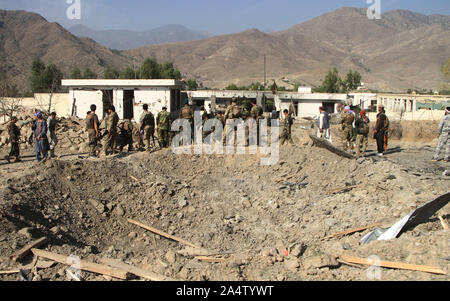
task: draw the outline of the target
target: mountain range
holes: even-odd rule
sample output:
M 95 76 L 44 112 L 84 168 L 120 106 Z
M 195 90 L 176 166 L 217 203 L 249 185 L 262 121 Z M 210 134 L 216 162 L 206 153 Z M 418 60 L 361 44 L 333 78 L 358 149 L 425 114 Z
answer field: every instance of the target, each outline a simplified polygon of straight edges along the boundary
M 262 82 L 264 78 L 264 56 L 266 60 L 267 80 L 276 80 L 278 84 L 295 83 L 319 85 L 329 69 L 337 67 L 343 77 L 349 69 L 359 71 L 367 87 L 384 91 L 403 92 L 410 88 L 439 89 L 445 82 L 439 69 L 450 56 L 450 17 L 441 15 L 426 15 L 404 10 L 396 10 L 383 14 L 380 20 L 368 20 L 365 9 L 345 7 L 294 26 L 288 30 L 266 33 L 253 29 L 235 34 L 217 36 L 191 41 L 162 44 L 133 48 L 132 44 L 123 44 L 124 51 L 113 51 L 91 39 L 77 37 L 56 23 L 50 23 L 36 13 L 0 10 L 0 70 L 17 80 L 18 86 L 26 87 L 32 60 L 36 58 L 55 63 L 67 74 L 75 65 L 81 69 L 88 67 L 101 74 L 106 65 L 121 69 L 127 66 L 138 65 L 147 57 L 155 57 L 161 61 L 172 61 L 187 78 L 196 78 L 211 88 L 222 88 L 231 83 L 242 85 L 257 81 Z
M 76 36 L 90 38 L 102 45 L 111 49 L 122 50 L 158 44 L 199 40 L 211 37 L 213 35 L 206 32 L 202 32 L 189 29 L 182 25 L 173 24 L 160 27 L 150 30 L 141 32 L 126 30 L 95 30 L 83 25 L 76 25 L 70 28 L 69 31 Z

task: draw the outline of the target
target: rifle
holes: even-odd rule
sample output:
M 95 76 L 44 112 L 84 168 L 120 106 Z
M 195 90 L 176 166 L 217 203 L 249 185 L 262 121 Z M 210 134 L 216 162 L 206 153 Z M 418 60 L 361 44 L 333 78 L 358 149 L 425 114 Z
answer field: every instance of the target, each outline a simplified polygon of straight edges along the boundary
M 99 142 L 107 135 L 109 134 L 109 131 L 107 130 L 106 129 L 104 133 L 99 135 L 100 136 L 96 138 L 96 141 Z

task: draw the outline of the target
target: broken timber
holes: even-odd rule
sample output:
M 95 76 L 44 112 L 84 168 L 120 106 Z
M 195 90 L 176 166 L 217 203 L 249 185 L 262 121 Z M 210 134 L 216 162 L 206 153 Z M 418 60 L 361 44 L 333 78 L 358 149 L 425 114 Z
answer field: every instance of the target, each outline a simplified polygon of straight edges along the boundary
M 218 258 L 203 256 L 199 256 L 195 257 L 197 260 L 212 263 L 221 263 L 226 262 L 226 259 L 222 258 Z
M 108 266 L 85 261 L 84 260 L 80 260 L 76 268 L 90 272 L 109 276 L 123 280 L 128 280 L 130 273 L 121 269 L 115 268 Z M 67 265 L 73 265 L 73 260 L 66 256 L 37 249 L 33 249 L 31 250 L 36 256 L 48 259 Z
M 446 222 L 442 216 L 439 216 L 439 219 L 443 228 L 445 229 L 443 230 L 449 230 L 449 226 Z
M 10 259 L 14 261 L 18 261 L 24 258 L 31 250 L 31 249 L 36 248 L 42 245 L 47 242 L 47 238 L 45 237 L 43 237 L 39 239 L 28 244 L 18 251 L 12 255 L 11 254 Z
M 352 190 L 361 186 L 363 185 L 355 185 L 353 186 L 349 186 L 342 188 L 336 189 L 329 191 L 329 193 L 334 194 L 344 192 L 351 190 Z
M 196 248 L 200 248 L 200 247 L 193 244 L 184 240 L 164 232 L 146 225 L 136 221 L 129 219 L 128 218 L 128 222 L 135 225 L 145 229 L 159 235 L 164 237 L 178 242 L 191 247 Z
M 333 145 L 328 141 L 324 139 L 319 138 L 312 134 L 309 134 L 309 136 L 316 146 L 321 147 L 319 148 L 324 148 L 337 155 L 350 159 L 356 159 L 356 157 L 349 153 Z
M 127 271 L 129 273 L 148 280 L 155 281 L 177 281 L 177 280 L 142 269 L 135 267 L 117 260 L 105 258 L 103 258 L 99 260 L 105 264 L 113 267 Z
M 332 238 L 344 236 L 355 233 L 359 232 L 376 227 L 380 226 L 382 224 L 378 223 L 376 224 L 375 224 L 358 228 L 351 229 L 328 236 L 322 239 L 324 239 L 324 240 Z
M 374 260 L 369 260 L 355 257 L 351 256 L 343 255 L 341 257 L 345 262 L 359 264 L 364 265 L 377 266 L 394 269 L 410 270 L 414 271 L 418 271 L 436 274 L 442 275 L 446 275 L 446 272 L 437 267 L 418 265 L 395 262 L 385 261 L 374 262 Z

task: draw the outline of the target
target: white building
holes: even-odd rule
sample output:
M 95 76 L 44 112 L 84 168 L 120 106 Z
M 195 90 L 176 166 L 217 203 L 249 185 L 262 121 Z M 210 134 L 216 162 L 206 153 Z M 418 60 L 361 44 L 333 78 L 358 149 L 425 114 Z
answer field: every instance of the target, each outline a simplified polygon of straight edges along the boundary
M 96 104 L 98 114 L 100 118 L 104 117 L 105 111 L 110 105 L 114 105 L 117 113 L 121 119 L 133 119 L 138 120 L 143 111 L 142 104 L 148 104 L 151 112 L 156 114 L 162 110 L 162 107 L 166 106 L 169 112 L 176 113 L 182 108 L 181 90 L 184 84 L 180 81 L 174 80 L 95 80 L 62 80 L 62 87 L 69 87 L 69 110 L 72 116 L 76 116 L 84 119 L 92 104 Z
M 257 104 L 265 108 L 265 100 L 273 100 L 276 110 L 281 112 L 285 109 L 289 109 L 293 102 L 295 109 L 295 115 L 299 117 L 316 117 L 319 113 L 319 107 L 324 106 L 327 112 L 332 113 L 337 112 L 337 106 L 345 101 L 348 95 L 344 94 L 320 93 L 313 93 L 309 90 L 302 90 L 306 93 L 288 92 L 279 92 L 275 94 L 271 92 L 251 91 L 234 91 L 212 90 L 204 90 L 202 91 L 191 91 L 187 93 L 193 104 L 198 107 L 205 106 L 206 110 L 210 104 L 212 109 L 217 105 L 229 105 L 232 98 L 237 97 L 235 98 L 255 99 Z

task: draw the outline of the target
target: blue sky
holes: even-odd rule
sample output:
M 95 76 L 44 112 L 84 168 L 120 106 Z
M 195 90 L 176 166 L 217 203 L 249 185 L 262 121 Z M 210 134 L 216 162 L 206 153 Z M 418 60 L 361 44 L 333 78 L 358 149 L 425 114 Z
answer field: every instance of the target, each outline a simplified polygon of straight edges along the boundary
M 176 0 L 169 1 L 155 0 L 81 0 L 81 20 L 69 20 L 66 15 L 66 11 L 70 4 L 66 3 L 76 0 L 0 0 L 0 8 L 9 10 L 18 9 L 36 12 L 52 22 L 57 22 L 66 27 L 70 27 L 79 23 L 97 29 L 125 29 L 142 31 L 168 24 L 181 24 L 193 29 L 207 31 L 214 34 L 223 34 L 240 32 L 247 29 L 256 28 L 263 31 L 268 30 L 282 30 L 338 8 L 346 6 L 357 7 L 369 7 L 368 0 L 250 0 Z M 425 14 L 439 14 L 450 15 L 450 0 L 435 0 L 431 1 L 419 0 L 380 0 L 382 13 L 396 9 L 406 9 Z

